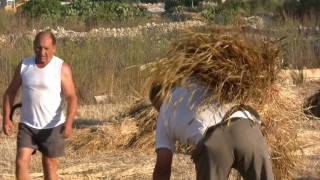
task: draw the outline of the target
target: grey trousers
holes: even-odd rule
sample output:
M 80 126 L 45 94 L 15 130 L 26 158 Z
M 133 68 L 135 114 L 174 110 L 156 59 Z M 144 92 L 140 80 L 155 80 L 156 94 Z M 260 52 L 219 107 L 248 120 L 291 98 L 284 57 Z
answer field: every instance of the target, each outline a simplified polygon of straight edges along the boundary
M 269 153 L 268 152 L 267 146 L 259 128 L 251 120 L 247 119 L 238 118 L 236 119 L 232 119 L 228 126 L 226 123 L 209 128 L 205 136 L 198 144 L 192 155 L 192 158 L 195 164 L 197 176 L 197 180 L 227 180 L 232 167 L 239 171 L 242 177 L 247 180 L 273 180 L 274 178 L 272 170 L 272 165 Z

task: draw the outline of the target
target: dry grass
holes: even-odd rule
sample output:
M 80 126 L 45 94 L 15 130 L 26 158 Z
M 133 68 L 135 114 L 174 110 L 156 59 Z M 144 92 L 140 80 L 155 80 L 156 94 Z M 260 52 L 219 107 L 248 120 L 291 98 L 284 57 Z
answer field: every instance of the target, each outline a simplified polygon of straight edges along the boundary
M 261 129 L 263 133 L 266 138 L 269 145 L 270 146 L 274 172 L 277 179 L 291 179 L 296 171 L 301 167 L 301 159 L 295 156 L 295 152 L 301 148 L 301 143 L 298 142 L 297 137 L 298 130 L 303 122 L 307 119 L 303 112 L 302 105 L 302 99 L 296 94 L 288 87 L 279 87 L 278 91 L 272 93 L 268 101 L 264 106 L 260 107 L 256 107 L 261 114 L 263 118 L 263 124 Z

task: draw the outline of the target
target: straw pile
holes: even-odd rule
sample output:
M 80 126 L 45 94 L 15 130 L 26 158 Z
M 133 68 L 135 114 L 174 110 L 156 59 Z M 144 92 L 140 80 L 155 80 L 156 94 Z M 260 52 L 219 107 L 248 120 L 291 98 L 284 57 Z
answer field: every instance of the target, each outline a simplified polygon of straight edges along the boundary
M 273 164 L 273 170 L 276 177 L 275 179 L 292 179 L 292 176 L 301 168 L 302 164 L 302 156 L 298 156 L 297 154 L 300 150 L 302 144 L 298 141 L 297 137 L 298 129 L 302 126 L 303 121 L 307 120 L 307 116 L 304 114 L 302 106 L 303 104 L 303 97 L 299 96 L 296 91 L 293 90 L 292 87 L 279 86 L 278 88 L 269 94 L 270 95 L 266 102 L 263 106 L 259 106 L 255 105 L 255 107 L 258 111 L 262 117 L 263 121 L 261 128 L 263 134 L 270 148 L 271 155 Z
M 124 143 L 124 147 L 128 148 L 129 147 L 149 148 L 153 148 L 154 146 L 154 135 L 155 135 L 154 131 L 156 127 L 156 122 L 157 112 L 153 107 L 149 101 L 145 100 L 140 100 L 136 102 L 128 109 L 129 110 L 123 112 L 123 113 L 116 117 L 114 117 L 120 121 L 124 119 L 130 118 L 135 119 L 137 124 L 138 130 L 128 141 L 129 142 Z
M 100 127 L 94 127 L 82 129 L 81 131 L 77 132 L 75 132 L 71 139 L 68 141 L 68 145 L 67 146 L 69 151 L 73 154 L 77 151 L 77 154 L 95 154 L 99 152 L 110 151 L 116 150 L 115 149 L 115 147 L 119 147 L 121 144 L 122 139 L 119 138 L 121 138 L 119 134 L 115 133 L 118 129 L 116 125 L 104 125 Z
M 188 32 L 181 39 L 174 44 L 172 49 L 168 54 L 168 58 L 161 59 L 152 70 L 154 76 L 152 81 L 162 85 L 162 89 L 157 98 L 162 99 L 170 94 L 171 89 L 177 85 L 183 86 L 187 86 L 186 80 L 190 77 L 195 77 L 206 87 L 214 94 L 211 98 L 218 101 L 223 104 L 232 102 L 237 104 L 251 102 L 261 103 L 263 100 L 275 78 L 278 71 L 278 65 L 280 61 L 279 50 L 276 44 L 263 38 L 257 39 L 250 38 L 248 34 L 236 34 L 218 35 L 215 33 L 207 34 Z

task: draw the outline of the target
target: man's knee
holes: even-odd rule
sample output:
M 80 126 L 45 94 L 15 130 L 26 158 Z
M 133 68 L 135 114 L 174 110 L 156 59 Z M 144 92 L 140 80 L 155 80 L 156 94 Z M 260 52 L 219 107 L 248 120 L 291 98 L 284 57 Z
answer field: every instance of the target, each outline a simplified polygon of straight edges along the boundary
M 18 156 L 16 160 L 16 163 L 17 167 L 24 167 L 29 165 L 30 161 L 30 157 L 26 157 Z

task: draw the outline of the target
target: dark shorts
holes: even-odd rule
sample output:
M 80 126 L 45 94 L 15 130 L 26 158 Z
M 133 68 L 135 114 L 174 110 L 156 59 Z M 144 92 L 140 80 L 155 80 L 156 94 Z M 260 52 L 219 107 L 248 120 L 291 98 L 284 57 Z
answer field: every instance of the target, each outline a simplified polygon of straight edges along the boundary
M 19 123 L 19 129 L 17 139 L 17 149 L 26 147 L 31 148 L 35 150 L 39 150 L 42 154 L 48 157 L 59 157 L 64 156 L 65 152 L 65 139 L 63 133 L 64 127 L 63 129 L 63 124 L 51 129 L 36 129 L 28 126 L 22 123 Z

